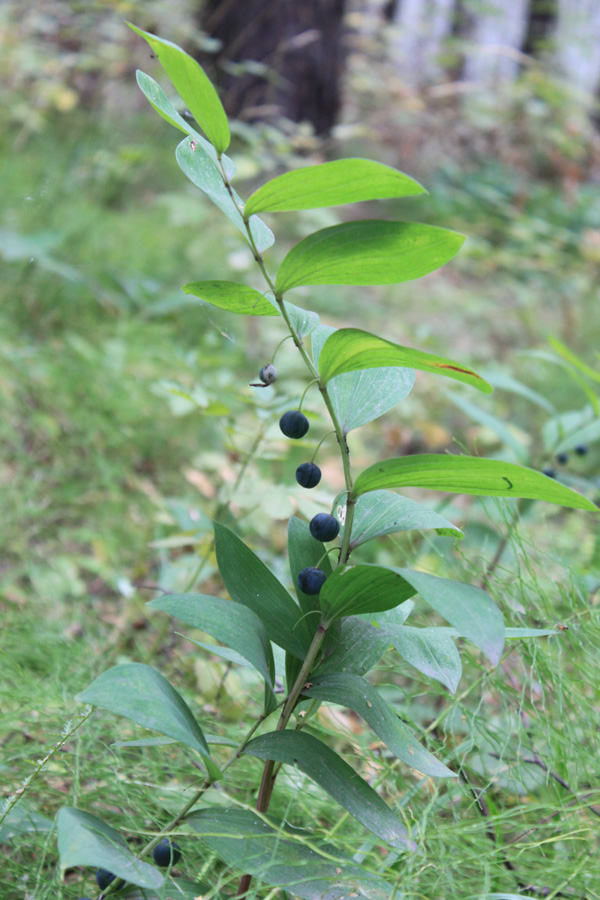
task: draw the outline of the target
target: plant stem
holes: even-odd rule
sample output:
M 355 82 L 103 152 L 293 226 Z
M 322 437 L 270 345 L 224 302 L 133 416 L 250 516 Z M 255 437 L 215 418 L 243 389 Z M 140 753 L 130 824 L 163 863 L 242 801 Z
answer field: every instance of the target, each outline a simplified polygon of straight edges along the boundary
M 84 713 L 70 720 L 67 724 L 60 739 L 51 749 L 43 759 L 37 761 L 35 770 L 27 777 L 19 789 L 16 790 L 11 798 L 10 796 L 5 799 L 0 817 L 0 825 L 5 821 L 11 811 L 16 807 L 47 763 L 51 761 L 69 739 L 87 720 L 94 710 L 94 707 L 89 707 Z
M 350 455 L 346 437 L 339 420 L 326 386 L 321 382 L 318 371 L 307 352 L 301 339 L 290 319 L 281 295 L 275 293 L 274 284 L 267 272 L 248 225 L 246 224 L 247 234 L 253 250 L 255 259 L 268 285 L 275 294 L 275 299 L 296 346 L 314 380 L 318 383 L 323 399 L 332 421 L 340 450 L 344 474 L 345 486 L 349 496 L 346 507 L 346 517 L 344 529 L 344 535 L 337 565 L 346 563 L 351 552 L 350 543 L 355 504 L 354 500 L 350 499 L 350 495 L 353 485 L 350 463 Z
M 314 636 L 300 671 L 293 686 L 284 703 L 276 731 L 284 730 L 288 724 L 295 706 L 313 666 L 327 631 L 326 627 L 320 623 Z M 267 760 L 264 766 L 256 806 L 257 811 L 263 813 L 267 812 L 272 794 L 275 779 L 274 775 L 275 761 Z M 241 877 L 236 897 L 240 900 L 245 897 L 250 886 L 252 878 L 248 873 Z
M 326 385 L 322 383 L 318 370 L 308 353 L 300 336 L 291 321 L 282 296 L 275 289 L 275 285 L 268 272 L 258 249 L 248 222 L 244 219 L 245 230 L 256 262 L 272 293 L 293 340 L 314 382 L 318 383 L 319 389 L 333 424 L 340 450 L 344 474 L 345 486 L 348 496 L 343 537 L 338 559 L 338 565 L 346 564 L 351 551 L 350 543 L 355 504 L 351 496 L 353 484 L 347 440 Z M 276 730 L 280 731 L 287 727 L 293 711 L 308 676 L 312 668 L 327 631 L 327 624 L 320 622 L 297 678 L 285 701 Z M 267 759 L 263 771 L 256 806 L 257 811 L 265 813 L 268 809 L 276 775 L 274 771 L 274 761 Z M 240 880 L 237 895 L 238 900 L 245 897 L 251 884 L 252 876 L 246 873 Z M 228 178 L 221 164 L 221 170 L 226 188 L 233 198 L 233 192 Z

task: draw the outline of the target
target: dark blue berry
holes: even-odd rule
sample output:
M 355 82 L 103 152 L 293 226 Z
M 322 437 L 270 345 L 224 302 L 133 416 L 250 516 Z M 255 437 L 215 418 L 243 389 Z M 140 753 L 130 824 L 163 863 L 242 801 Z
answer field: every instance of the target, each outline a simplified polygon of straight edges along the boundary
M 162 867 L 166 867 L 177 864 L 181 857 L 181 847 L 175 842 L 168 839 L 162 839 L 153 850 L 153 859 L 157 866 Z
M 296 471 L 296 479 L 299 484 L 306 488 L 313 488 L 319 484 L 322 474 L 320 468 L 315 464 L 311 462 L 300 464 Z
M 299 573 L 297 583 L 300 591 L 308 595 L 318 595 L 327 577 L 325 573 L 321 569 L 314 567 L 306 567 Z
M 556 473 L 554 469 L 550 466 L 548 466 L 543 469 L 543 474 L 550 478 L 556 478 Z
M 581 445 L 577 445 L 574 449 L 576 454 L 581 456 L 585 455 L 589 452 L 589 448 L 588 445 L 584 444 L 579 444 Z
M 556 454 L 556 461 L 561 465 L 566 465 L 568 461 L 568 454 L 565 452 L 561 452 Z
M 340 524 L 334 516 L 324 513 L 319 513 L 313 517 L 310 523 L 310 532 L 315 539 L 322 542 L 328 542 L 333 540 L 338 536 L 340 529 Z
M 101 891 L 105 890 L 111 882 L 115 880 L 116 876 L 112 873 L 105 869 L 101 868 L 96 871 L 96 881 L 98 886 Z
M 309 422 L 305 415 L 300 410 L 292 410 L 283 414 L 279 423 L 281 431 L 289 438 L 298 439 L 302 438 L 309 431 Z
M 277 370 L 273 364 L 267 364 L 261 368 L 259 375 L 260 380 L 266 385 L 269 385 L 273 383 L 277 380 Z

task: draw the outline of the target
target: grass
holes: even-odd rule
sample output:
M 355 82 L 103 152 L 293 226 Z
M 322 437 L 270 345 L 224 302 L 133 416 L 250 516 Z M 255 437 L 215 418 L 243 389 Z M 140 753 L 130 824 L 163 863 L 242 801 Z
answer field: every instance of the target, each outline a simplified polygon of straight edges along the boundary
M 228 515 L 284 581 L 288 577 L 282 521 L 295 511 L 306 517 L 331 501 L 326 490 L 305 495 L 289 485 L 305 449 L 288 450 L 276 431 L 277 414 L 302 391 L 303 375 L 292 354 L 280 350 L 278 392 L 255 398 L 247 387 L 282 335 L 277 321 L 260 327 L 205 308 L 181 306 L 180 283 L 204 277 L 246 278 L 250 263 L 237 238 L 181 181 L 172 159 L 173 135 L 144 121 L 98 125 L 76 118 L 69 136 L 48 132 L 13 155 L 7 137 L 1 155 L 5 189 L 0 223 L 6 264 L 0 292 L 0 386 L 2 393 L 0 483 L 2 512 L 0 736 L 3 794 L 13 796 L 81 710 L 74 696 L 105 668 L 127 660 L 155 664 L 180 689 L 208 731 L 239 741 L 261 700 L 254 675 L 201 653 L 175 634 L 170 623 L 143 608 L 152 591 L 135 584 L 181 588 L 207 548 L 210 517 L 248 464 Z M 461 779 L 435 783 L 387 757 L 358 719 L 340 710 L 321 712 L 311 727 L 343 751 L 422 834 L 422 855 L 394 857 L 374 844 L 316 788 L 292 773 L 281 779 L 272 811 L 309 830 L 316 821 L 337 847 L 393 881 L 405 899 L 501 896 L 600 898 L 598 856 L 599 584 L 589 517 L 536 506 L 514 527 L 503 504 L 458 498 L 443 512 L 466 529 L 465 542 L 416 535 L 385 540 L 363 552 L 369 561 L 417 564 L 426 570 L 477 582 L 504 534 L 509 542 L 488 584 L 509 625 L 564 629 L 549 638 L 511 641 L 501 665 L 494 670 L 468 645 L 461 646 L 464 674 L 455 697 L 389 653 L 373 675 L 388 699 Z M 419 284 L 394 290 L 298 292 L 298 304 L 312 304 L 332 324 L 360 324 L 379 332 L 390 322 L 398 339 L 475 363 L 498 360 L 566 409 L 585 401 L 560 370 L 517 358 L 514 351 L 541 344 L 548 328 L 574 340 L 576 351 L 592 363 L 598 309 L 590 302 L 593 265 L 577 239 L 593 226 L 593 187 L 585 188 L 569 214 L 554 193 L 532 184 L 529 212 L 514 216 L 518 188 L 486 168 L 462 183 L 450 172 L 439 179 L 426 208 L 427 218 L 476 233 L 471 248 L 457 265 Z M 123 830 L 134 848 L 178 809 L 200 775 L 180 747 L 118 748 L 113 743 L 138 737 L 139 730 L 98 710 L 43 765 L 20 802 L 51 820 L 62 805 L 80 805 Z M 355 467 L 418 445 L 432 450 L 465 444 L 504 453 L 494 437 L 449 405 L 434 379 L 423 379 L 402 407 L 352 437 Z M 0 887 L 3 900 L 70 900 L 94 891 L 90 871 L 76 870 L 59 880 L 53 831 L 13 836 L 5 845 Z M 185 874 L 202 882 L 206 899 L 232 889 L 231 876 L 220 862 L 182 829 Z M 493 410 L 531 436 L 532 455 L 543 464 L 538 442 L 544 416 L 513 396 L 501 393 Z M 222 792 L 210 792 L 208 804 L 253 803 L 259 763 L 243 758 Z M 599 454 L 593 452 L 573 470 L 594 480 Z M 328 485 L 337 486 L 332 443 L 323 457 Z M 221 590 L 209 554 L 202 590 Z M 540 221 L 551 222 L 553 255 L 544 252 Z M 546 302 L 555 267 L 562 272 L 556 304 Z M 579 308 L 568 310 L 568 285 L 579 290 Z M 413 624 L 435 621 L 420 605 Z M 495 187 L 493 212 L 481 200 Z M 216 759 L 227 759 L 228 749 L 216 747 Z M 305 232 L 320 219 L 303 219 Z

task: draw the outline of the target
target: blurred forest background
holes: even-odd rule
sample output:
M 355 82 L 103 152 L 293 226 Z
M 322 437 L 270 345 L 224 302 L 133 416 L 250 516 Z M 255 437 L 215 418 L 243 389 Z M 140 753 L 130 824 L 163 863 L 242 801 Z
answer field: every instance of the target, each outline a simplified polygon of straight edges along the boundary
M 173 592 L 194 582 L 207 593 L 220 590 L 209 542 L 214 513 L 241 533 L 288 585 L 284 520 L 326 510 L 343 482 L 330 441 L 319 458 L 329 490 L 302 491 L 292 475 L 309 450 L 280 440 L 279 412 L 297 402 L 306 380 L 287 344 L 278 352 L 278 391 L 249 388 L 283 335 L 278 323 L 236 319 L 180 292 L 182 283 L 211 277 L 253 282 L 252 258 L 238 236 L 178 170 L 173 154 L 179 136 L 149 108 L 134 81 L 138 67 L 170 89 L 146 45 L 125 26 L 127 20 L 183 46 L 206 66 L 232 116 L 238 191 L 243 195 L 286 168 L 343 156 L 365 156 L 399 168 L 423 182 L 430 196 L 356 210 L 320 210 L 278 218 L 271 266 L 302 235 L 353 215 L 409 217 L 462 231 L 469 237 L 457 261 L 420 282 L 387 289 L 315 288 L 294 301 L 317 311 L 326 324 L 362 326 L 412 346 L 464 360 L 495 382 L 495 394 L 483 400 L 423 375 L 404 404 L 350 438 L 355 467 L 409 452 L 470 451 L 546 469 L 594 498 L 600 496 L 600 132 L 600 4 L 594 0 L 118 0 L 3 2 L 0 6 L 0 387 L 1 629 L 0 730 L 2 796 L 12 799 L 28 777 L 36 776 L 0 830 L 2 900 L 72 898 L 93 890 L 82 871 L 58 881 L 52 822 L 57 807 L 79 801 L 136 835 L 164 820 L 189 780 L 189 762 L 172 748 L 122 749 L 112 745 L 133 735 L 98 714 L 72 736 L 67 723 L 81 711 L 72 697 L 110 664 L 131 660 L 159 665 L 221 733 L 239 732 L 251 671 L 199 660 L 186 642 L 143 608 L 154 584 Z M 422 534 L 384 539 L 367 560 L 403 564 L 480 583 L 483 574 L 509 625 L 554 629 L 552 637 L 512 642 L 500 667 L 491 671 L 473 647 L 463 646 L 464 674 L 456 696 L 401 660 L 385 657 L 376 675 L 390 700 L 463 778 L 441 786 L 383 758 L 354 717 L 339 712 L 348 744 L 372 756 L 372 776 L 386 775 L 387 798 L 427 825 L 426 857 L 408 864 L 380 859 L 382 870 L 397 867 L 404 898 L 512 896 L 600 898 L 597 818 L 600 813 L 600 673 L 600 536 L 590 516 L 553 508 L 460 498 L 421 497 L 465 530 L 464 542 Z M 315 790 L 296 795 L 293 820 L 337 824 L 327 800 Z M 220 865 L 199 847 L 185 853 L 190 871 L 206 878 L 214 897 Z M 348 821 L 335 837 L 372 860 L 374 851 Z M 250 762 L 236 775 L 250 802 L 257 773 Z M 434 620 L 420 609 L 419 625 Z

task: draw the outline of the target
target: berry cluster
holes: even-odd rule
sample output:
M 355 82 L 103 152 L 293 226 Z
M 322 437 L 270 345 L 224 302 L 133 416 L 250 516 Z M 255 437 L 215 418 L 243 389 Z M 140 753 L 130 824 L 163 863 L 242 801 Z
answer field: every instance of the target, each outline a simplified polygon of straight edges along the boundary
M 562 466 L 567 465 L 569 458 L 569 454 L 566 452 L 560 452 L 556 454 L 556 462 Z M 579 456 L 585 456 L 589 451 L 589 447 L 585 444 L 578 444 L 573 449 L 575 454 Z M 551 478 L 556 478 L 556 471 L 552 465 L 548 465 L 542 470 L 544 475 Z
M 323 543 L 327 543 L 336 539 L 340 530 L 340 524 L 334 516 L 326 513 L 319 513 L 313 517 L 310 523 L 310 532 L 315 539 Z M 281 416 L 279 424 L 281 430 L 284 435 L 292 439 L 301 439 L 306 435 L 309 429 L 309 421 L 301 410 L 289 410 Z M 298 574 L 297 585 L 300 591 L 309 595 L 318 595 L 327 577 L 326 573 L 318 567 L 306 567 Z M 320 468 L 313 461 L 300 464 L 296 471 L 296 481 L 301 486 L 310 489 L 315 487 L 320 483 L 322 475 Z M 260 376 L 262 380 L 264 370 L 268 367 L 262 367 Z

